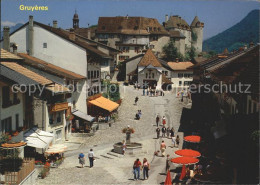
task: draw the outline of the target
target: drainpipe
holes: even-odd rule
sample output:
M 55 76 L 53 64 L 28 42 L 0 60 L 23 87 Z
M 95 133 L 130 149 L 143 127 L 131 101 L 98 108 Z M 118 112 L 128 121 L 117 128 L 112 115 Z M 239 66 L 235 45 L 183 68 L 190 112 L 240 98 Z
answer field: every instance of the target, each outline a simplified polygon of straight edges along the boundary
M 45 131 L 45 103 L 43 99 L 42 102 L 42 130 Z

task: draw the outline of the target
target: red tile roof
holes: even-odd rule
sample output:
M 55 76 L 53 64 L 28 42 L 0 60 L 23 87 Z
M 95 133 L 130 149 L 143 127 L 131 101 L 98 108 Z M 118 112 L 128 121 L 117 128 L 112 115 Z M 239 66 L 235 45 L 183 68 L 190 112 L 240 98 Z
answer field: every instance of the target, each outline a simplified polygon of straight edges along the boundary
M 144 56 L 142 58 L 138 65 L 138 66 L 142 66 L 147 67 L 145 66 L 151 65 L 155 67 L 162 67 L 162 65 L 157 58 L 153 53 L 151 49 L 148 49 Z
M 189 70 L 186 68 L 188 68 L 194 65 L 193 63 L 188 61 L 189 62 L 168 62 L 168 65 L 172 68 L 170 69 L 177 70 Z
M 50 80 L 49 80 L 46 78 L 32 71 L 31 71 L 28 69 L 14 62 L 1 62 L 1 64 L 8 68 L 21 74 L 37 82 L 42 85 L 46 85 L 54 83 Z
M 8 59 L 17 60 L 22 60 L 22 58 L 20 58 L 20 57 L 16 55 L 1 48 L 1 52 L 0 50 L 1 54 L 1 61 L 5 60 L 6 62 Z
M 119 16 L 117 17 L 99 17 L 97 32 L 98 33 L 117 33 L 124 34 L 139 35 L 160 34 L 164 35 L 168 35 L 168 33 L 163 26 L 159 23 L 157 19 L 152 18 L 138 17 L 125 17 Z M 149 31 L 148 29 L 149 26 Z

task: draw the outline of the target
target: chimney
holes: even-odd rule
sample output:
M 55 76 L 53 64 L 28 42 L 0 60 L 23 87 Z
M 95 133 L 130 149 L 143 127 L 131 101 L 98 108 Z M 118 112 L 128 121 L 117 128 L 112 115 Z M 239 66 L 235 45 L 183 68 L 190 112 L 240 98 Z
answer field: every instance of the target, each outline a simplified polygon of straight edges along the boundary
M 13 43 L 12 46 L 13 50 L 13 54 L 17 55 L 17 49 L 18 45 L 15 43 Z
M 10 28 L 5 26 L 3 29 L 3 49 L 8 50 L 6 51 L 10 51 L 10 39 L 9 34 Z
M 75 33 L 73 28 L 71 28 L 69 32 L 69 39 L 75 41 Z
M 176 58 L 176 62 L 179 62 L 179 58 Z
M 29 22 L 28 37 L 28 54 L 31 56 L 33 56 L 33 50 L 34 34 L 33 21 L 33 17 L 31 14 L 29 17 Z
M 247 50 L 247 45 L 244 45 L 244 50 Z
M 58 24 L 57 20 L 53 20 L 53 28 L 58 28 Z
M 165 17 L 165 24 L 168 20 L 168 14 L 166 14 Z
M 91 39 L 91 31 L 92 30 L 88 29 L 87 34 L 87 38 L 90 39 Z

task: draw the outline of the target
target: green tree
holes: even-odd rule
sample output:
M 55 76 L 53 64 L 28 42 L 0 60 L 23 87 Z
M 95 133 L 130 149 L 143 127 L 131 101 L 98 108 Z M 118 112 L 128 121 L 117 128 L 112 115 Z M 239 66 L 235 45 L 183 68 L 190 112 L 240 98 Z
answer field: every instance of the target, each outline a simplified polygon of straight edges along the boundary
M 181 54 L 181 52 L 180 54 L 175 46 L 175 45 L 174 41 L 170 40 L 172 41 L 168 41 L 170 42 L 164 46 L 163 45 L 164 60 L 169 61 L 176 61 L 176 57 L 177 58 L 181 61 L 183 61 L 184 57 Z
M 113 101 L 115 102 L 119 100 L 120 99 L 119 84 L 117 83 L 113 83 L 109 84 L 109 90 L 108 88 L 109 94 L 109 98 Z
M 193 60 L 197 55 L 196 50 L 192 45 L 191 48 L 186 48 L 185 59 L 186 60 Z

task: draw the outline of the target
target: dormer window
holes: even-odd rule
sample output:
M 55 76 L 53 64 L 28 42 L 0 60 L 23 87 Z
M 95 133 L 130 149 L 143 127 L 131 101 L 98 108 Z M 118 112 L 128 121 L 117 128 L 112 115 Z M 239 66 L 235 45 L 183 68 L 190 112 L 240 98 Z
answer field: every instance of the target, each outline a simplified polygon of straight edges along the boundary
M 138 28 L 138 26 L 136 26 L 135 25 L 134 30 L 137 30 Z
M 122 29 L 122 26 L 119 26 L 118 29 Z

